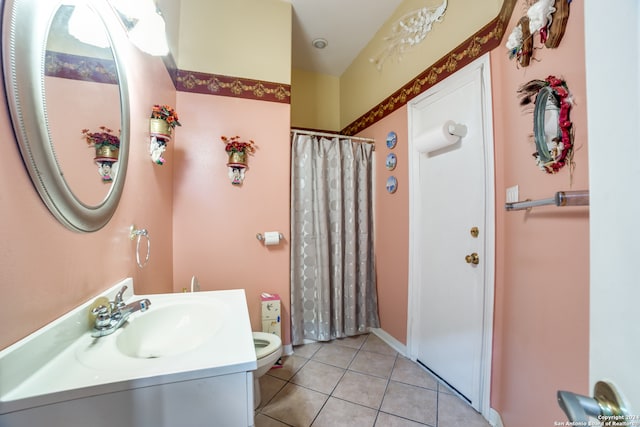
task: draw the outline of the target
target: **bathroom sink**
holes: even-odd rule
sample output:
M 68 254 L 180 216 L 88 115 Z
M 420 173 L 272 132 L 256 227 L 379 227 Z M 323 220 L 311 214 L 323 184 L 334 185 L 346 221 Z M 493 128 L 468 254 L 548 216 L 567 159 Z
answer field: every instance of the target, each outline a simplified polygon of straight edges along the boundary
M 58 427 L 81 425 L 134 425 L 142 427 L 182 425 L 187 407 L 190 425 L 204 425 L 213 418 L 227 425 L 253 425 L 253 389 L 251 383 L 257 363 L 244 290 L 240 289 L 202 292 L 137 295 L 133 292 L 133 280 L 128 278 L 92 298 L 48 325 L 0 352 L 0 425 L 22 426 L 47 425 Z M 128 288 L 122 299 L 127 305 L 143 298 L 152 301 L 146 312 L 134 312 L 120 328 L 107 335 L 95 337 L 86 319 L 97 297 L 105 297 L 111 302 L 125 284 Z M 147 410 L 156 406 L 160 398 L 163 402 L 161 411 Z
M 116 348 L 128 357 L 150 359 L 176 355 L 196 349 L 216 334 L 222 323 L 222 312 L 221 307 L 216 307 L 215 300 L 205 303 L 190 301 L 188 302 L 176 302 L 170 305 L 156 307 L 152 305 L 148 311 L 131 316 L 116 338 Z
M 227 298 L 227 291 L 216 291 L 212 292 L 183 293 L 131 296 L 129 301 L 146 297 L 151 303 L 148 310 L 135 312 L 129 316 L 127 321 L 112 334 L 98 338 L 92 337 L 90 333 L 86 333 L 80 338 L 75 346 L 75 357 L 82 365 L 97 372 L 107 373 L 120 372 L 140 376 L 146 376 L 183 366 L 190 365 L 193 369 L 216 366 L 226 366 L 236 358 L 231 353 L 221 352 L 220 348 L 226 348 L 223 342 L 244 347 L 246 338 L 239 331 L 233 321 L 234 307 Z M 252 338 L 249 342 L 255 355 Z

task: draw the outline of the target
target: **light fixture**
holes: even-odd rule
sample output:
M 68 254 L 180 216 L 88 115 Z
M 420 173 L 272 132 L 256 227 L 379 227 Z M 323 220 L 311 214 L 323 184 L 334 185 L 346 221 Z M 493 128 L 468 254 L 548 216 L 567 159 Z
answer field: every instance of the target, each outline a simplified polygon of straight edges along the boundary
M 78 3 L 72 4 L 73 10 L 68 21 L 68 33 L 78 40 L 84 43 L 102 48 L 108 48 L 110 45 L 109 40 L 99 17 L 86 3 Z
M 147 53 L 154 56 L 166 56 L 169 52 L 169 48 L 166 36 L 165 20 L 158 14 L 154 13 L 144 16 L 129 32 L 129 37 L 132 43 L 137 47 Z
M 163 56 L 169 54 L 169 48 L 166 33 L 166 26 L 163 18 L 158 11 L 156 6 L 154 0 L 111 0 L 112 5 L 116 8 L 127 29 L 129 38 L 134 45 L 143 51 L 154 56 Z
M 328 44 L 327 40 L 323 38 L 317 38 L 312 41 L 312 45 L 316 48 L 319 49 L 324 49 Z

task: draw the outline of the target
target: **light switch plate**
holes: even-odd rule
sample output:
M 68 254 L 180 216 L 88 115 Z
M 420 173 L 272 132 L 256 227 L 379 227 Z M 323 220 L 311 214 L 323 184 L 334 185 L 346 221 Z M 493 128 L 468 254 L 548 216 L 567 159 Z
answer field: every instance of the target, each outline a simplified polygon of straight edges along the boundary
M 518 185 L 516 185 L 506 189 L 506 201 L 507 203 L 511 203 L 518 202 L 519 200 L 519 189 Z

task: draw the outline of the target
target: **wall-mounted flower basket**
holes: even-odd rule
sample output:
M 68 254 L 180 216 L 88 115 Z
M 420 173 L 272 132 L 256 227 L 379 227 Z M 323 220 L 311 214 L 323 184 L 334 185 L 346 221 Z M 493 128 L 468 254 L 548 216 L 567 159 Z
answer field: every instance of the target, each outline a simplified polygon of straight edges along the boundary
M 98 172 L 104 182 L 111 182 L 115 176 L 117 169 L 117 163 L 119 158 L 120 138 L 111 132 L 114 132 L 105 126 L 101 126 L 99 132 L 91 132 L 87 129 L 82 129 L 82 134 L 89 146 L 95 148 L 95 155 L 94 160 L 98 167 Z
M 246 153 L 242 152 L 232 152 L 230 153 L 229 154 L 229 161 L 227 165 L 230 166 L 247 167 L 247 157 Z
M 95 160 L 98 161 L 110 161 L 114 162 L 118 160 L 119 154 L 119 148 L 110 145 L 104 144 L 106 145 L 96 145 L 95 148 L 96 155 Z
M 167 144 L 171 139 L 173 129 L 177 126 L 182 126 L 179 121 L 177 112 L 171 107 L 167 105 L 154 104 L 149 123 L 150 141 L 149 152 L 152 160 L 155 164 L 162 165 L 166 162 L 162 156 L 166 149 Z
M 172 129 L 168 122 L 162 119 L 158 118 L 151 118 L 150 120 L 149 127 L 150 135 L 158 138 L 167 140 L 171 139 Z
M 240 185 L 244 182 L 245 171 L 248 167 L 248 155 L 253 154 L 255 151 L 254 141 L 245 142 L 239 141 L 240 137 L 236 136 L 228 138 L 222 135 L 221 139 L 225 145 L 225 150 L 228 155 L 228 160 L 227 164 L 228 170 L 228 175 L 233 185 Z

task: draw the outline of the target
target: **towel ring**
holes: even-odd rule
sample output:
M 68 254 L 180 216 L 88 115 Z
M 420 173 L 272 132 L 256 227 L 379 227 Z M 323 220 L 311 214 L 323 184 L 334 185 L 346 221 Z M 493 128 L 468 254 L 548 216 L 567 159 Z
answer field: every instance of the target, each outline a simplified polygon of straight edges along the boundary
M 137 237 L 136 250 L 136 260 L 137 264 L 140 268 L 144 268 L 149 261 L 150 257 L 150 237 L 147 229 L 136 229 L 133 224 L 130 228 L 130 239 L 133 240 Z M 140 257 L 140 244 L 142 237 L 146 237 L 147 246 L 147 250 L 144 262 L 141 262 Z

